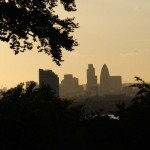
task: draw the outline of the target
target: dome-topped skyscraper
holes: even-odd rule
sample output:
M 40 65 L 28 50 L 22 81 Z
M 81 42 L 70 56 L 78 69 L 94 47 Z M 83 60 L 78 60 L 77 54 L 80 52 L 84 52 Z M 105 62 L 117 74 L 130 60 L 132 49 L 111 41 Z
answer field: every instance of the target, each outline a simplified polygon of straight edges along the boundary
M 110 88 L 109 90 L 110 86 L 109 83 L 110 83 L 109 79 L 110 77 L 108 68 L 106 64 L 104 64 L 101 70 L 100 81 L 100 95 L 104 95 L 109 94 Z
M 100 81 L 99 91 L 99 95 L 103 96 L 108 95 L 119 95 L 121 94 L 121 90 L 122 86 L 121 76 L 111 76 L 109 75 L 109 71 L 107 66 L 108 65 L 104 64 L 101 70 Z
M 109 76 L 109 72 L 108 68 L 106 64 L 104 64 L 101 70 L 101 77 L 105 76 Z

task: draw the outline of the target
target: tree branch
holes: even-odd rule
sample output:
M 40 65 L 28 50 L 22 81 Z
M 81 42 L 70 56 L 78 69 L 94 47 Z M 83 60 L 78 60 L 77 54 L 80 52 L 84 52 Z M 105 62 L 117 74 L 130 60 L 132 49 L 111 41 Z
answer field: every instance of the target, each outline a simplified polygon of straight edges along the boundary
M 10 38 L 12 34 L 11 32 L 8 36 L 9 37 L 1 37 L 0 35 L 0 40 L 5 42 L 9 42 Z

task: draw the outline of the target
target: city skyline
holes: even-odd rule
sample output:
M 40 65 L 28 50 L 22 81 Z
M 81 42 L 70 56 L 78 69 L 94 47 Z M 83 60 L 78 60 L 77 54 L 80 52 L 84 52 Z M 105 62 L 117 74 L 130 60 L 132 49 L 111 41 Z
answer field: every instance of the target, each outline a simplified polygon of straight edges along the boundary
M 110 96 L 134 96 L 137 91 L 137 88 L 132 88 L 127 85 L 123 85 L 122 82 L 122 76 L 111 76 L 111 73 L 110 75 L 109 70 L 106 64 L 103 65 L 99 74 L 100 74 L 99 79 L 100 77 L 100 82 L 97 82 L 97 77 L 95 74 L 95 69 L 93 65 L 94 64 L 88 64 L 88 67 L 86 71 L 87 73 L 87 81 L 85 85 L 79 85 L 79 79 L 72 74 L 64 74 L 64 79 L 59 82 L 59 76 L 54 72 L 51 70 L 47 70 L 39 69 L 39 87 L 44 86 L 48 86 L 55 92 L 58 97 L 58 95 L 62 98 L 82 98 L 98 96 L 105 97 Z
M 89 82 L 88 79 L 87 73 L 88 74 L 87 70 L 89 69 L 88 66 L 93 67 L 94 71 L 95 78 L 96 78 L 94 82 L 98 85 L 101 83 L 101 79 L 103 67 L 104 68 L 106 67 L 108 69 L 106 64 L 101 65 L 101 68 L 98 70 L 96 70 L 95 66 L 92 64 L 87 64 L 87 66 L 84 71 L 85 73 L 85 82 L 82 83 L 80 80 L 80 78 L 75 75 L 74 74 L 70 72 L 71 73 L 64 73 L 62 78 L 58 75 L 60 74 L 58 74 L 53 70 L 49 68 L 40 69 L 40 67 L 37 71 L 37 74 L 36 75 L 37 81 L 33 80 L 26 80 L 25 82 L 25 80 L 22 82 L 26 83 L 32 81 L 34 81 L 38 83 L 39 85 L 40 83 L 39 78 L 38 73 L 39 75 L 39 70 L 42 70 L 46 72 L 48 71 L 49 73 L 49 71 L 52 72 L 54 71 L 54 73 L 58 76 L 59 80 L 59 84 L 61 84 L 61 83 L 64 79 L 64 77 L 70 75 L 68 76 L 73 76 L 78 79 L 78 84 L 81 85 L 87 85 L 87 83 Z M 135 80 L 132 81 L 134 82 L 122 82 L 123 85 L 124 84 L 128 84 L 126 85 L 130 84 L 135 83 Z M 5 88 L 12 88 L 10 87 L 9 87 L 1 85 L 0 89 Z M 123 79 L 122 75 L 118 75 L 115 77 L 122 77 L 122 81 L 123 81 Z M 108 71 L 108 76 L 109 74 L 109 69 Z M 89 81 L 91 82 L 93 82 L 93 81 Z M 19 84 L 18 82 L 17 84 Z M 16 86 L 15 84 L 14 86 Z
M 150 0 L 0 0 L 0 140 L 0 150 L 9 150 L 13 149 L 20 150 L 75 150 L 144 150 L 149 146 L 150 124 L 150 29 Z
M 77 11 L 73 13 L 65 13 L 60 6 L 57 10 L 61 17 L 67 16 L 71 16 L 77 18 L 74 20 L 80 24 L 80 28 L 75 31 L 74 36 L 80 44 L 78 47 L 75 47 L 75 51 L 71 52 L 63 51 L 63 57 L 64 61 L 60 67 L 55 64 L 50 57 L 42 53 L 38 53 L 36 49 L 15 55 L 13 51 L 10 49 L 8 44 L 1 42 L 0 45 L 0 64 L 1 70 L 0 77 L 0 87 L 7 87 L 7 88 L 16 86 L 18 83 L 33 80 L 38 82 L 38 76 L 37 78 L 38 69 L 40 68 L 53 70 L 60 78 L 62 80 L 64 74 L 72 74 L 76 77 L 80 79 L 79 84 L 86 84 L 86 72 L 87 64 L 94 64 L 95 70 L 95 74 L 98 75 L 102 65 L 106 63 L 109 67 L 112 75 L 121 75 L 123 78 L 123 83 L 135 82 L 134 76 L 139 76 L 148 83 L 150 80 L 150 68 L 149 70 L 150 63 L 149 59 L 150 55 L 150 33 L 149 29 L 150 23 L 149 16 L 150 18 L 150 1 L 146 0 L 141 1 L 139 0 L 128 0 L 124 1 L 120 0 L 81 0 L 83 1 L 77 0 L 76 3 L 77 7 Z

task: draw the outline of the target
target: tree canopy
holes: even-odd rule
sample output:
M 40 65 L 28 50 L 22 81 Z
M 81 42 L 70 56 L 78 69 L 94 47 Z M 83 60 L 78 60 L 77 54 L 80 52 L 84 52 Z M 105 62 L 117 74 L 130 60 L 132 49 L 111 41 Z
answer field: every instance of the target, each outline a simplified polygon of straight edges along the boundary
M 55 96 L 55 95 L 50 87 L 37 87 L 35 82 L 31 81 L 29 85 L 25 90 L 23 82 L 15 87 L 3 92 L 0 92 L 1 97 L 0 100 L 0 149 L 3 150 L 15 149 L 18 150 L 35 149 L 50 150 L 50 149 L 57 150 L 61 149 L 70 150 L 92 150 L 90 149 L 97 150 L 101 149 L 104 150 L 132 150 L 141 150 L 145 149 L 149 146 L 150 124 L 150 85 L 146 83 L 141 79 L 139 77 L 138 81 L 140 82 L 132 86 L 140 88 L 131 106 L 124 108 L 121 106 L 119 111 L 114 114 L 119 115 L 119 119 L 114 119 L 100 112 L 94 112 L 87 114 L 84 111 L 82 106 L 78 105 L 73 105 L 73 103 Z
M 75 0 L 18 0 L 0 0 L 0 40 L 6 42 L 10 44 L 10 48 L 17 54 L 26 50 L 32 50 L 34 42 L 38 43 L 37 50 L 38 48 L 38 52 L 44 52 L 47 54 L 52 56 L 53 60 L 59 66 L 62 61 L 62 50 L 65 49 L 72 52 L 74 46 L 77 46 L 78 44 L 71 34 L 74 30 L 74 29 L 79 27 L 78 23 L 75 23 L 73 18 L 60 19 L 60 18 L 53 9 L 58 6 L 60 2 L 63 6 L 65 11 L 76 11 Z

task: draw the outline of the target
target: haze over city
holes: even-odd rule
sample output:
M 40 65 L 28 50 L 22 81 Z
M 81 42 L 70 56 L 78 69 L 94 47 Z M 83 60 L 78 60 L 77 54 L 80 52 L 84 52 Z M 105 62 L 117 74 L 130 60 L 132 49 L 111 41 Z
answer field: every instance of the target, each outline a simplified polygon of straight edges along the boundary
M 150 146 L 149 142 L 150 130 L 150 43 L 150 0 L 0 0 L 0 104 L 0 150 L 8 150 L 12 149 L 19 150 L 35 149 L 42 150 L 143 150 Z
M 0 78 L 0 87 L 8 87 L 16 86 L 17 83 L 33 80 L 38 82 L 38 68 L 53 70 L 59 77 L 61 82 L 63 78 L 64 74 L 72 74 L 79 79 L 80 84 L 86 84 L 86 70 L 88 64 L 94 64 L 96 75 L 99 76 L 103 64 L 107 64 L 112 75 L 122 75 L 122 83 L 129 82 L 134 82 L 134 76 L 139 76 L 146 81 L 149 82 L 150 72 L 149 67 L 150 63 L 149 59 L 150 53 L 150 32 L 149 28 L 150 24 L 150 1 L 146 0 L 125 0 L 127 1 L 119 0 L 76 0 L 77 7 L 77 11 L 68 15 L 77 18 L 74 20 L 80 24 L 80 28 L 76 30 L 73 34 L 79 43 L 79 47 L 75 47 L 75 51 L 71 52 L 63 51 L 63 56 L 64 62 L 62 62 L 61 66 L 57 66 L 54 62 L 53 63 L 51 58 L 43 53 L 38 53 L 36 49 L 15 55 L 13 51 L 10 49 L 8 44 L 1 42 L 0 45 L 0 65 L 1 69 Z M 62 16 L 67 16 L 68 14 L 64 12 L 61 7 L 57 10 Z

